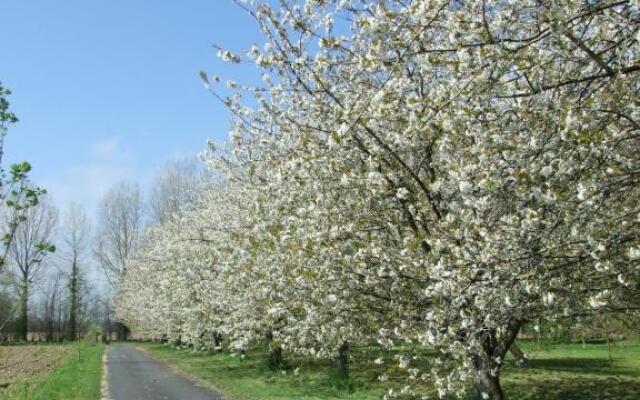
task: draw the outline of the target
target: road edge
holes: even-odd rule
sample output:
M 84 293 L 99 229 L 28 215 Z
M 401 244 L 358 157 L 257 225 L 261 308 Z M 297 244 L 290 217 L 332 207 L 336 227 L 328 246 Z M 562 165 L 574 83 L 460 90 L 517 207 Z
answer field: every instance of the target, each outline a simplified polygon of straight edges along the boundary
M 108 383 L 108 363 L 107 365 L 108 360 L 107 355 L 109 346 L 105 344 L 104 354 L 103 352 L 102 360 L 103 370 L 102 368 L 101 391 L 101 400 L 111 400 L 109 392 Z

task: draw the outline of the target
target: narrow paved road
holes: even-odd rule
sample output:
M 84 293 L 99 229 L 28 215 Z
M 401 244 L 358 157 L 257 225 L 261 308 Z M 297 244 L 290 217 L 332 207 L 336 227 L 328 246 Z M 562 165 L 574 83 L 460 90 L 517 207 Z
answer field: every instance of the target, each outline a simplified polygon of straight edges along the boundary
M 219 394 L 200 386 L 189 380 L 178 375 L 169 368 L 128 344 L 116 343 L 108 346 L 107 355 L 107 380 L 109 399 L 114 400 L 221 400 L 222 398 Z

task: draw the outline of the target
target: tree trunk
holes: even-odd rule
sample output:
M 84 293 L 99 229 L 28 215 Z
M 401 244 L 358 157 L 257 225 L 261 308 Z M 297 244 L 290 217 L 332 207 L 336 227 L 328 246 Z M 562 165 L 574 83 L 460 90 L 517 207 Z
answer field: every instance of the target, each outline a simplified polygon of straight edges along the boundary
M 45 320 L 45 340 L 49 343 L 54 341 L 54 329 L 55 307 L 55 291 L 53 293 L 46 303 Z
M 269 331 L 266 336 L 269 343 L 270 352 L 269 357 L 269 366 L 272 368 L 281 368 L 283 364 L 282 348 L 281 348 L 280 344 L 275 342 L 273 332 Z
M 17 320 L 17 339 L 23 341 L 27 341 L 28 329 L 28 298 L 29 294 L 28 287 L 28 277 L 22 277 L 20 284 L 20 297 L 19 295 L 20 307 L 19 314 Z
M 72 269 L 71 274 L 69 285 L 69 319 L 68 336 L 68 340 L 73 341 L 77 340 L 78 335 L 77 334 L 78 331 L 77 326 L 78 302 L 78 266 L 76 261 L 74 260 L 72 265 Z
M 506 398 L 502 390 L 500 383 L 499 376 L 504 358 L 509 350 L 515 345 L 515 341 L 522 325 L 522 321 L 518 319 L 512 319 L 509 323 L 505 334 L 499 339 L 494 328 L 481 333 L 482 353 L 475 356 L 474 363 L 477 371 L 476 386 L 478 399 L 487 400 L 503 400 Z M 520 349 L 516 346 L 516 351 Z
M 612 361 L 611 342 L 609 333 L 606 334 L 606 338 L 608 353 L 608 358 L 609 364 L 611 367 Z
M 521 349 L 514 340 L 509 349 L 509 350 L 516 359 L 516 365 L 520 367 L 526 366 L 529 360 Z
M 336 359 L 336 367 L 338 376 L 342 378 L 348 378 L 350 370 L 349 349 L 349 341 L 344 341 L 338 350 L 338 355 Z
M 283 363 L 282 348 L 278 345 L 272 343 L 270 353 L 270 364 L 272 367 L 279 368 L 281 367 Z
M 216 331 L 212 333 L 213 350 L 220 350 L 222 347 L 222 335 L 217 331 Z
M 504 394 L 501 387 L 498 374 L 492 375 L 489 368 L 483 368 L 479 373 L 477 384 L 477 399 L 504 400 L 505 398 Z

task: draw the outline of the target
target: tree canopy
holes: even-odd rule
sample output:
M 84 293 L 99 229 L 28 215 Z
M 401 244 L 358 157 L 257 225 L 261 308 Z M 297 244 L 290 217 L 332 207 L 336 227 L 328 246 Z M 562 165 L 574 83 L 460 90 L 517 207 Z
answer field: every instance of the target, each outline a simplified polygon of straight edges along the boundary
M 334 357 L 344 342 L 374 340 L 387 349 L 397 344 L 413 344 L 405 353 L 393 355 L 399 369 L 406 372 L 406 389 L 389 397 L 411 393 L 414 382 L 431 381 L 441 396 L 450 393 L 461 395 L 474 383 L 485 398 L 503 399 L 499 378 L 505 355 L 523 324 L 541 319 L 554 320 L 592 313 L 638 311 L 640 245 L 639 136 L 640 9 L 633 1 L 457 1 L 333 0 L 281 1 L 276 9 L 267 2 L 238 0 L 261 28 L 266 42 L 242 54 L 219 48 L 219 57 L 230 64 L 253 63 L 261 71 L 263 87 L 251 87 L 228 81 L 225 89 L 215 85 L 220 78 L 202 74 L 212 91 L 232 112 L 233 126 L 228 145 L 211 146 L 202 158 L 216 175 L 186 211 L 153 227 L 139 255 L 130 259 L 118 293 L 117 314 L 132 327 L 201 346 L 216 331 L 228 336 L 235 349 L 244 349 L 267 332 L 286 350 L 318 357 Z M 421 345 L 436 349 L 439 355 L 426 365 L 420 358 Z

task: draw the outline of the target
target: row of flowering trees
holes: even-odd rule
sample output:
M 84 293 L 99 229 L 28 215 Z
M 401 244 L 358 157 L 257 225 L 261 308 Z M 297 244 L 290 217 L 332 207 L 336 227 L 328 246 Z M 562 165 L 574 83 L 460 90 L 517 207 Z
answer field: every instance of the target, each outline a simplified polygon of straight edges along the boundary
M 264 32 L 265 44 L 240 55 L 220 48 L 219 57 L 232 64 L 253 63 L 262 71 L 263 86 L 247 87 L 228 81 L 229 94 L 215 86 L 219 79 L 202 74 L 211 90 L 233 113 L 233 126 L 229 144 L 218 150 L 212 144 L 202 157 L 214 174 L 213 181 L 195 188 L 199 200 L 150 229 L 144 248 L 129 263 L 118 292 L 118 316 L 134 329 L 199 346 L 219 347 L 223 337 L 232 349 L 242 350 L 268 337 L 277 356 L 282 349 L 314 357 L 339 357 L 345 369 L 349 343 L 375 340 L 385 348 L 411 343 L 392 356 L 398 368 L 406 371 L 407 393 L 418 383 L 427 381 L 443 396 L 448 393 L 461 395 L 473 384 L 483 398 L 504 399 L 499 378 L 506 354 L 524 324 L 542 319 L 550 321 L 597 313 L 638 311 L 640 240 L 640 78 L 640 11 L 636 1 L 593 1 L 281 0 L 277 9 L 267 2 L 237 0 Z M 425 363 L 418 349 L 431 348 L 439 354 Z

